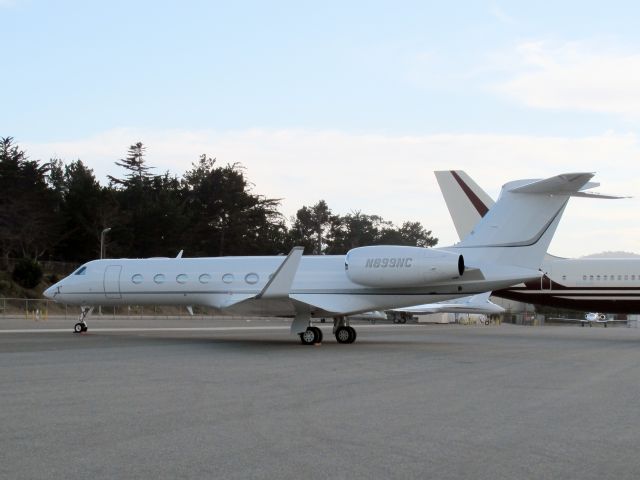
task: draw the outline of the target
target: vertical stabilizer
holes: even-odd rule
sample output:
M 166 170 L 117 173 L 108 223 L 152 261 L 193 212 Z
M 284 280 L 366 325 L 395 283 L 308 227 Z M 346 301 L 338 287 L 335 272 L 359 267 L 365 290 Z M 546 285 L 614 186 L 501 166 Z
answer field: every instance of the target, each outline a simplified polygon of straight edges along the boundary
M 465 238 L 472 230 L 475 226 L 494 204 L 493 199 L 480 187 L 476 183 L 467 173 L 461 170 L 435 171 L 434 172 L 457 232 L 460 239 Z
M 467 264 L 493 262 L 497 264 L 518 266 L 537 270 L 540 266 L 570 197 L 581 190 L 594 175 L 590 173 L 569 173 L 542 180 L 520 180 L 505 184 L 498 200 L 495 204 L 462 241 L 455 246 L 455 250 L 463 254 Z

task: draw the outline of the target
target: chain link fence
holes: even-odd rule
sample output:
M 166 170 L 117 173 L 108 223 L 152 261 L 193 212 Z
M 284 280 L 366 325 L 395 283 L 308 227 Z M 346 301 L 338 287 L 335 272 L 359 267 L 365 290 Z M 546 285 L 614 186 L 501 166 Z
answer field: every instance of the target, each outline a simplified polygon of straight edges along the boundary
M 37 321 L 45 321 L 49 318 L 66 319 L 77 319 L 80 314 L 80 307 L 64 305 L 47 299 L 36 299 L 0 298 L 0 318 L 22 318 Z M 186 308 L 158 306 L 145 306 L 125 305 L 123 306 L 111 306 L 95 307 L 93 314 L 108 318 L 152 317 L 161 318 L 189 317 L 189 318 L 208 317 L 216 315 L 212 309 L 193 306 L 193 317 L 189 313 Z

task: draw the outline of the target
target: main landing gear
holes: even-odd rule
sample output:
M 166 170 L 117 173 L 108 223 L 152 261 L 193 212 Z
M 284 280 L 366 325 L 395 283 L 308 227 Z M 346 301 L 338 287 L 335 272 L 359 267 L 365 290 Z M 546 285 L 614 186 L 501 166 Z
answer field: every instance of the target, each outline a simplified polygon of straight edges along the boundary
M 81 313 L 79 318 L 79 322 L 74 325 L 74 333 L 82 333 L 87 331 L 88 327 L 86 322 L 86 318 L 92 313 L 94 307 L 82 307 Z
M 349 344 L 353 343 L 356 339 L 357 335 L 355 329 L 349 325 L 348 321 L 346 317 L 334 317 L 334 323 L 333 332 L 335 336 L 338 343 L 345 344 Z
M 299 334 L 302 344 L 307 345 L 320 344 L 323 339 L 323 334 L 320 328 L 313 326 L 309 326 L 305 331 Z
M 345 344 L 353 343 L 357 338 L 356 330 L 348 324 L 348 320 L 344 317 L 334 318 L 333 332 L 338 343 Z M 323 337 L 323 333 L 321 329 L 315 326 L 309 326 L 306 330 L 298 334 L 303 345 L 313 345 L 322 343 Z

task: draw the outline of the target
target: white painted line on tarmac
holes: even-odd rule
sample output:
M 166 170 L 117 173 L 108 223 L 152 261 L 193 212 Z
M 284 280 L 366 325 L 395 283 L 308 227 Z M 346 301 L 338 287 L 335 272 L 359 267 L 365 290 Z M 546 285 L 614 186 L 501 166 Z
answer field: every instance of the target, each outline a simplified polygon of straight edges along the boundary
M 139 332 L 162 331 L 232 331 L 255 330 L 270 330 L 289 329 L 289 326 L 267 326 L 263 327 L 166 327 L 130 328 L 89 328 L 89 332 Z M 22 329 L 0 330 L 0 333 L 73 333 L 73 328 L 47 329 L 36 329 Z
M 110 328 L 90 327 L 88 332 L 151 332 L 156 331 L 160 332 L 215 331 L 246 331 L 269 330 L 290 330 L 290 325 L 282 326 L 244 326 L 222 327 L 150 327 Z M 30 329 L 0 329 L 0 334 L 39 333 L 74 333 L 72 328 L 34 328 Z M 357 329 L 396 328 L 402 328 L 403 329 L 419 327 L 423 325 L 357 325 Z M 326 325 L 325 329 L 332 328 L 332 325 Z

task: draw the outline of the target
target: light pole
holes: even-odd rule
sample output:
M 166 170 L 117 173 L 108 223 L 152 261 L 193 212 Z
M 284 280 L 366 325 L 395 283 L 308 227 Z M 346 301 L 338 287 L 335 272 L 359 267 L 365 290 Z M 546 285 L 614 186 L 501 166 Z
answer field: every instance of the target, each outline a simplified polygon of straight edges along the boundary
M 102 230 L 100 238 L 100 259 L 103 259 L 105 255 L 105 247 L 104 243 L 105 239 L 105 235 L 111 230 L 111 226 Z M 101 304 L 98 309 L 99 311 L 99 315 L 103 315 L 102 314 Z
M 106 233 L 107 233 L 111 230 L 111 226 L 102 230 L 100 240 L 100 259 L 103 259 L 105 255 L 105 249 L 104 242 Z

